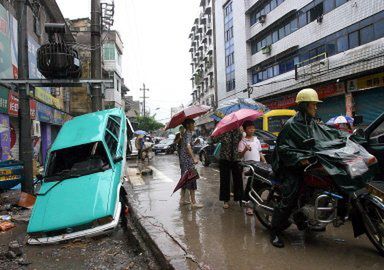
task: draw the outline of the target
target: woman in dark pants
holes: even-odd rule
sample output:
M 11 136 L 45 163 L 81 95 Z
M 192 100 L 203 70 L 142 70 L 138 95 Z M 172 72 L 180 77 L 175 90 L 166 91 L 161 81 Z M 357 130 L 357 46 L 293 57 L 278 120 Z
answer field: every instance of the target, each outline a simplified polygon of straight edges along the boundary
M 239 162 L 240 159 L 238 151 L 238 145 L 242 138 L 242 133 L 239 128 L 238 129 L 225 133 L 213 139 L 214 142 L 220 142 L 221 144 L 219 164 L 220 174 L 220 194 L 219 199 L 224 202 L 223 207 L 225 209 L 229 208 L 230 192 L 231 175 L 232 175 L 233 183 L 234 201 L 238 201 L 241 202 L 243 197 L 243 189 L 242 174 Z

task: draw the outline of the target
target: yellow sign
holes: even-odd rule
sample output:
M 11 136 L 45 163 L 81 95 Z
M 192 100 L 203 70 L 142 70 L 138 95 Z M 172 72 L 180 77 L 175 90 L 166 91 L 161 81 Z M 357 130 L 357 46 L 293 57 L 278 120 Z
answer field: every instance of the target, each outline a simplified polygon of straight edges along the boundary
M 7 176 L 0 176 L 0 181 L 4 181 L 15 180 L 20 179 L 20 175 L 9 175 Z
M 348 91 L 353 91 L 370 89 L 373 88 L 384 87 L 384 73 L 377 73 L 379 74 L 375 74 L 366 76 L 353 80 L 348 81 L 347 84 Z
M 36 87 L 35 90 L 35 95 L 34 97 L 38 100 L 43 102 L 49 105 L 51 105 L 59 109 L 63 109 L 63 102 L 59 99 L 54 97 L 43 89 L 39 87 Z
M 8 175 L 12 173 L 12 171 L 10 170 L 0 170 L 0 174 L 1 176 L 4 175 Z

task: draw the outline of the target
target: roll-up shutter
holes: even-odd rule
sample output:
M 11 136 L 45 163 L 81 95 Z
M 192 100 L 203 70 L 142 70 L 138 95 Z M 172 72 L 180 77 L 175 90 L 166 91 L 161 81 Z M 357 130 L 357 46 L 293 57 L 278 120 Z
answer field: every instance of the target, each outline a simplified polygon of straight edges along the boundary
M 319 116 L 324 123 L 334 116 L 345 115 L 346 111 L 345 104 L 345 97 L 344 95 L 340 95 L 338 96 L 330 97 L 323 100 L 323 102 L 318 104 L 318 118 Z
M 368 125 L 375 120 L 378 116 L 384 112 L 384 88 L 380 88 L 376 89 L 368 90 L 357 92 L 353 94 L 356 111 L 356 115 L 363 115 L 363 124 Z

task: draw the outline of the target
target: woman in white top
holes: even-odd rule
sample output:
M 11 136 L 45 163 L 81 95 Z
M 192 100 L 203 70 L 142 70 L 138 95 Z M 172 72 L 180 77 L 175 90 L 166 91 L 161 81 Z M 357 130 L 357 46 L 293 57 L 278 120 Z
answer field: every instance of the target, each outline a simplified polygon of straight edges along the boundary
M 256 129 L 255 124 L 251 121 L 245 121 L 243 124 L 243 128 L 245 133 L 245 137 L 241 140 L 238 146 L 239 156 L 245 161 L 255 161 L 259 162 L 261 161 L 267 163 L 261 151 L 261 146 L 260 142 L 256 136 L 254 136 Z M 244 201 L 249 202 L 250 198 L 249 197 L 249 192 L 251 188 L 251 184 L 248 180 L 245 190 L 244 195 Z M 248 205 L 247 209 L 246 211 L 247 215 L 253 215 L 253 209 Z

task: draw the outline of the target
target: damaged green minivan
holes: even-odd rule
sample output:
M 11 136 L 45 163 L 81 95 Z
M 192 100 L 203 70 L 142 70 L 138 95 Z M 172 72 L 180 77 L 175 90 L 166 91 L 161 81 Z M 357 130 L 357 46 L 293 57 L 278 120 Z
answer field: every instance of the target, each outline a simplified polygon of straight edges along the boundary
M 118 224 L 126 194 L 122 184 L 124 178 L 125 162 L 127 147 L 133 134 L 133 130 L 123 111 L 119 109 L 111 109 L 79 116 L 64 124 L 48 153 L 44 176 L 42 178 L 42 185 L 32 212 L 27 231 L 29 236 L 28 244 L 37 244 L 52 243 L 84 236 L 90 236 L 105 233 L 115 228 Z

